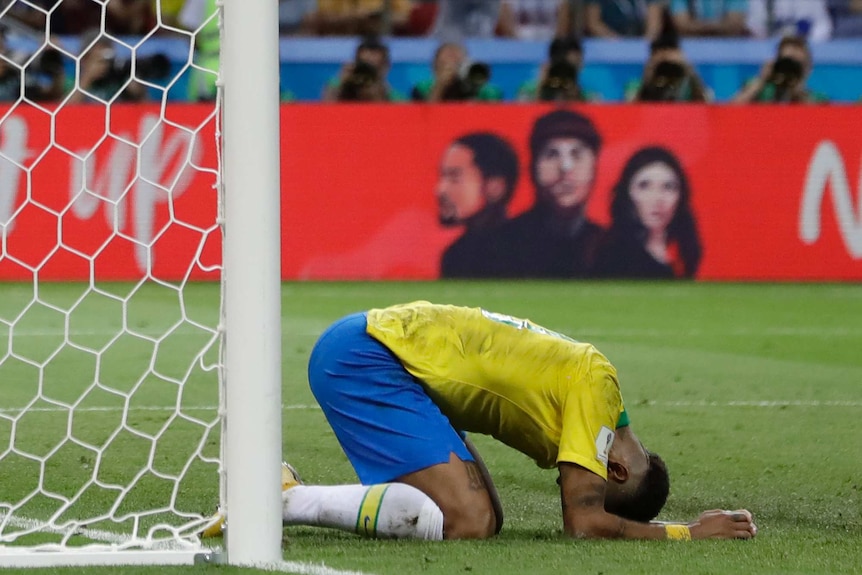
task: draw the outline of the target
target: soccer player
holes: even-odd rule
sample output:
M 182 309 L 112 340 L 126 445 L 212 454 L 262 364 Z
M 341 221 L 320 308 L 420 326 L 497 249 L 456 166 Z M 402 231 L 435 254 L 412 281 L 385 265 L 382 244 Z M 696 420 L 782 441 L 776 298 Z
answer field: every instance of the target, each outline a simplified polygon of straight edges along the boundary
M 668 471 L 660 457 L 645 448 L 631 428 L 613 365 L 592 345 L 576 341 L 526 320 L 472 308 L 416 302 L 350 315 L 334 323 L 321 336 L 311 354 L 308 371 L 312 391 L 360 480 L 361 485 L 305 486 L 285 467 L 283 519 L 286 524 L 325 526 L 382 538 L 393 537 L 431 540 L 490 537 L 500 530 L 503 517 L 491 478 L 463 431 L 488 434 L 534 459 L 541 468 L 558 467 L 565 534 L 578 538 L 675 539 L 726 538 L 751 539 L 757 531 L 749 511 L 707 511 L 688 525 L 651 522 L 663 507 L 669 491 Z

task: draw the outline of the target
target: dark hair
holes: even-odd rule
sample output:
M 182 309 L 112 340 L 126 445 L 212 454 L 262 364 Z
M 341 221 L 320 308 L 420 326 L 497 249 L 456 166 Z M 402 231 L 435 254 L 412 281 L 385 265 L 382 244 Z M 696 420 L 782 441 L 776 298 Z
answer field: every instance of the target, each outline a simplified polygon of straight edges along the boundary
M 675 24 L 670 8 L 665 4 L 662 11 L 662 23 L 660 31 L 657 37 L 650 43 L 650 53 L 652 54 L 659 50 L 666 49 L 676 49 L 680 48 L 679 39 L 679 33 Z
M 792 46 L 800 48 L 805 51 L 807 58 L 807 64 L 810 64 L 812 58 L 809 45 L 807 41 L 804 37 L 796 35 L 785 35 L 779 42 L 776 52 L 776 57 L 778 57 L 785 46 Z
M 487 132 L 476 132 L 463 135 L 453 141 L 453 145 L 462 145 L 470 149 L 473 153 L 473 160 L 485 179 L 496 177 L 502 177 L 505 182 L 505 194 L 500 203 L 505 205 L 511 198 L 518 180 L 519 172 L 518 156 L 510 143 L 498 135 Z
M 530 137 L 531 167 L 531 176 L 534 184 L 538 190 L 536 171 L 539 155 L 547 142 L 555 138 L 571 138 L 583 141 L 597 156 L 601 146 L 602 140 L 592 121 L 587 117 L 577 112 L 561 109 L 546 114 L 538 118 L 534 123 Z
M 601 146 L 601 137 L 590 119 L 580 113 L 568 110 L 556 110 L 539 117 L 535 122 L 530 137 L 530 147 L 534 163 L 537 156 L 548 140 L 555 138 L 574 138 L 582 141 L 596 153 Z
M 668 471 L 665 463 L 659 455 L 648 451 L 648 469 L 638 488 L 632 496 L 619 502 L 610 508 L 606 507 L 608 511 L 626 519 L 642 522 L 648 522 L 654 519 L 664 506 L 668 497 L 670 485 Z
M 804 37 L 795 35 L 788 35 L 783 37 L 778 44 L 778 52 L 786 46 L 790 45 L 805 49 L 807 52 L 809 48 L 807 41 Z
M 574 36 L 567 36 L 563 37 L 556 37 L 550 42 L 548 56 L 551 61 L 564 58 L 570 52 L 577 52 L 582 54 L 583 52 L 582 44 L 578 38 Z
M 677 243 L 684 268 L 684 275 L 689 278 L 695 274 L 700 262 L 702 251 L 695 220 L 690 207 L 690 183 L 679 161 L 672 152 L 662 147 L 654 146 L 640 149 L 632 155 L 625 165 L 619 178 L 612 191 L 611 215 L 612 221 L 609 231 L 610 237 L 633 238 L 642 243 L 646 236 L 646 229 L 637 214 L 629 189 L 635 174 L 643 168 L 653 163 L 663 163 L 672 169 L 680 182 L 680 196 L 675 213 L 668 226 L 667 233 L 668 241 Z
M 383 54 L 384 60 L 387 64 L 390 62 L 390 51 L 387 45 L 381 42 L 379 38 L 372 36 L 364 38 L 357 46 L 355 52 L 355 60 L 358 61 L 359 54 L 363 51 L 375 51 Z

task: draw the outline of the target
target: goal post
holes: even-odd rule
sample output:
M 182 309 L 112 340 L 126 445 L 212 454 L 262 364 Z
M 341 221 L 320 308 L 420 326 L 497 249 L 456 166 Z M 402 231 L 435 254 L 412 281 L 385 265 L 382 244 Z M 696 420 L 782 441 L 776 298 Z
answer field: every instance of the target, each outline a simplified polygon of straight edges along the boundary
M 226 413 L 225 426 L 226 500 L 229 518 L 226 536 L 228 561 L 234 565 L 281 561 L 282 520 L 280 478 L 281 450 L 281 339 L 280 243 L 278 17 L 277 2 L 266 0 L 227 0 L 223 7 L 222 64 L 224 124 L 225 239 Z
M 281 336 L 278 3 L 271 0 L 201 0 L 217 10 L 189 32 L 165 24 L 157 1 L 157 27 L 171 29 L 175 58 L 168 76 L 158 78 L 150 44 L 160 45 L 155 30 L 141 38 L 116 37 L 104 29 L 80 42 L 51 33 L 53 7 L 17 2 L 0 10 L 0 22 L 17 36 L 0 46 L 0 66 L 20 81 L 17 101 L 0 104 L 0 568 L 102 565 L 175 565 L 211 562 L 277 568 L 281 562 Z M 117 87 L 108 92 L 81 79 L 89 57 L 102 47 L 115 56 L 109 72 Z M 184 80 L 196 73 L 218 78 L 215 102 L 177 102 Z M 219 23 L 219 67 L 191 58 L 205 23 Z M 198 535 L 218 506 L 229 511 L 224 540 L 202 540 Z M 44 14 L 44 29 L 30 29 L 10 19 L 19 7 Z M 126 104 L 120 96 L 133 85 L 151 94 L 149 104 Z M 75 80 L 63 90 L 54 79 L 42 90 L 59 61 Z M 97 2 L 102 28 L 106 22 L 104 2 Z

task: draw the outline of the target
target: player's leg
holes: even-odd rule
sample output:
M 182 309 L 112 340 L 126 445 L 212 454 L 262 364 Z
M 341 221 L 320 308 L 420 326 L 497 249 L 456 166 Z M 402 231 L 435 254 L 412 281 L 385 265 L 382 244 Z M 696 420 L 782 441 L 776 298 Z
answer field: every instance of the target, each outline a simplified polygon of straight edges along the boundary
M 401 483 L 391 483 L 368 486 L 358 484 L 354 485 L 312 486 L 304 484 L 293 467 L 288 464 L 282 464 L 282 517 L 285 525 L 303 525 L 334 528 L 345 531 L 354 531 L 360 535 L 379 538 L 408 538 L 440 541 L 443 537 L 443 515 L 438 506 L 424 493 L 412 486 Z M 227 527 L 225 514 L 219 511 L 201 531 L 200 536 L 204 538 L 221 537 Z
M 429 496 L 441 509 L 444 520 L 444 538 L 449 539 L 478 539 L 491 537 L 495 534 L 496 520 L 491 498 L 478 465 L 473 461 L 463 461 L 452 452 L 449 462 L 436 465 L 399 477 L 398 481 L 412 486 Z
M 462 439 L 420 385 L 386 348 L 367 334 L 364 313 L 339 321 L 323 334 L 313 350 L 309 364 L 309 381 L 314 394 L 363 485 L 372 486 L 395 481 L 386 491 L 380 511 L 383 515 L 387 508 L 385 499 L 391 490 L 414 503 L 401 509 L 411 514 L 402 518 L 408 522 L 415 521 L 421 509 L 428 510 L 429 501 L 440 512 L 445 524 L 445 537 L 486 537 L 494 534 L 494 512 L 484 481 Z M 387 536 L 384 526 L 398 524 L 399 518 L 378 520 L 376 536 Z M 357 490 L 351 498 L 343 490 L 344 506 L 351 499 L 355 508 L 359 499 L 357 486 L 350 486 Z M 294 504 L 292 495 L 286 507 L 286 517 Z M 357 510 L 355 516 L 360 524 L 366 519 Z M 410 490 L 393 487 L 401 483 Z
M 478 466 L 475 462 L 463 462 L 453 453 L 450 462 L 433 466 L 401 477 L 396 482 L 371 485 L 297 486 L 284 492 L 283 517 L 285 524 L 329 527 L 378 538 L 412 538 L 435 540 L 443 539 L 445 526 L 445 539 L 486 538 L 498 533 L 497 512 Z
M 494 534 L 499 534 L 502 528 L 504 520 L 503 510 L 496 487 L 483 459 L 468 435 L 464 435 L 464 442 L 466 447 L 473 458 L 487 490 L 495 517 L 495 521 Z
M 303 525 L 325 527 L 354 532 L 363 536 L 379 538 L 406 538 L 430 540 L 439 540 L 443 538 L 443 514 L 432 499 L 414 487 L 401 483 L 385 483 L 369 486 L 357 484 L 351 485 L 315 486 L 301 485 L 283 492 L 283 518 L 285 525 Z

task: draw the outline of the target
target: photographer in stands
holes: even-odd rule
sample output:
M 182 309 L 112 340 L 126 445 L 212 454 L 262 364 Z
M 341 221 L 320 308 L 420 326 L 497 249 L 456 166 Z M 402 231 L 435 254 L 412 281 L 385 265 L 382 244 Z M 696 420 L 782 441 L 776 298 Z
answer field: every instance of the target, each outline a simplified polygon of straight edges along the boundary
M 13 64 L 14 58 L 13 54 L 7 49 L 4 29 L 0 28 L 0 101 L 15 101 L 20 97 L 21 71 L 17 66 Z
M 502 91 L 490 83 L 491 71 L 490 66 L 481 62 L 469 62 L 466 51 L 462 45 L 457 43 L 444 43 L 436 50 L 432 65 L 433 77 L 418 83 L 412 88 L 411 97 L 413 101 L 441 102 L 446 101 L 499 101 L 503 99 Z
M 65 85 L 65 74 L 63 58 L 60 52 L 55 49 L 45 46 L 40 47 L 36 56 L 24 67 L 24 62 L 28 58 L 22 54 L 16 54 L 7 48 L 6 41 L 6 28 L 0 24 L 0 101 L 17 101 L 21 96 L 22 77 L 24 82 L 24 96 L 32 101 L 39 102 L 60 100 L 63 96 Z
M 779 42 L 776 58 L 763 66 L 759 75 L 750 81 L 734 96 L 733 101 L 737 103 L 823 103 L 828 101 L 824 95 L 812 92 L 807 87 L 806 83 L 813 66 L 810 50 L 806 40 L 799 36 L 787 36 Z
M 391 88 L 387 81 L 387 75 L 390 68 L 390 59 L 388 47 L 375 37 L 369 37 L 360 42 L 355 51 L 354 59 L 343 67 L 339 76 L 331 79 L 324 88 L 323 101 L 370 101 L 385 102 L 406 100 L 403 95 Z
M 80 72 L 76 88 L 69 101 L 73 103 L 103 101 L 138 102 L 148 100 L 146 87 L 135 79 L 154 80 L 166 77 L 169 72 L 170 63 L 164 55 L 158 54 L 147 58 L 137 57 L 135 65 L 135 74 L 133 78 L 131 60 L 117 58 L 117 45 L 108 36 L 102 36 L 100 31 L 95 30 L 82 37 L 81 46 L 84 51 L 80 58 Z
M 712 100 L 712 95 L 686 57 L 679 44 L 679 36 L 670 12 L 666 7 L 663 17 L 662 33 L 650 44 L 650 57 L 647 62 L 640 82 L 631 83 L 626 90 L 627 100 L 638 102 L 708 102 Z
M 57 101 L 63 98 L 66 92 L 66 76 L 64 58 L 60 51 L 48 46 L 41 46 L 35 58 L 25 70 L 25 96 L 30 100 L 38 102 Z
M 600 99 L 597 95 L 585 92 L 578 82 L 579 74 L 583 64 L 583 51 L 581 41 L 576 37 L 560 37 L 552 40 L 549 47 L 548 60 L 542 65 L 538 79 L 526 83 L 519 88 L 518 95 L 518 100 L 523 102 L 546 101 L 591 101 Z
M 381 76 L 380 70 L 372 64 L 361 60 L 354 63 L 340 84 L 336 97 L 338 102 L 389 102 L 388 92 Z

